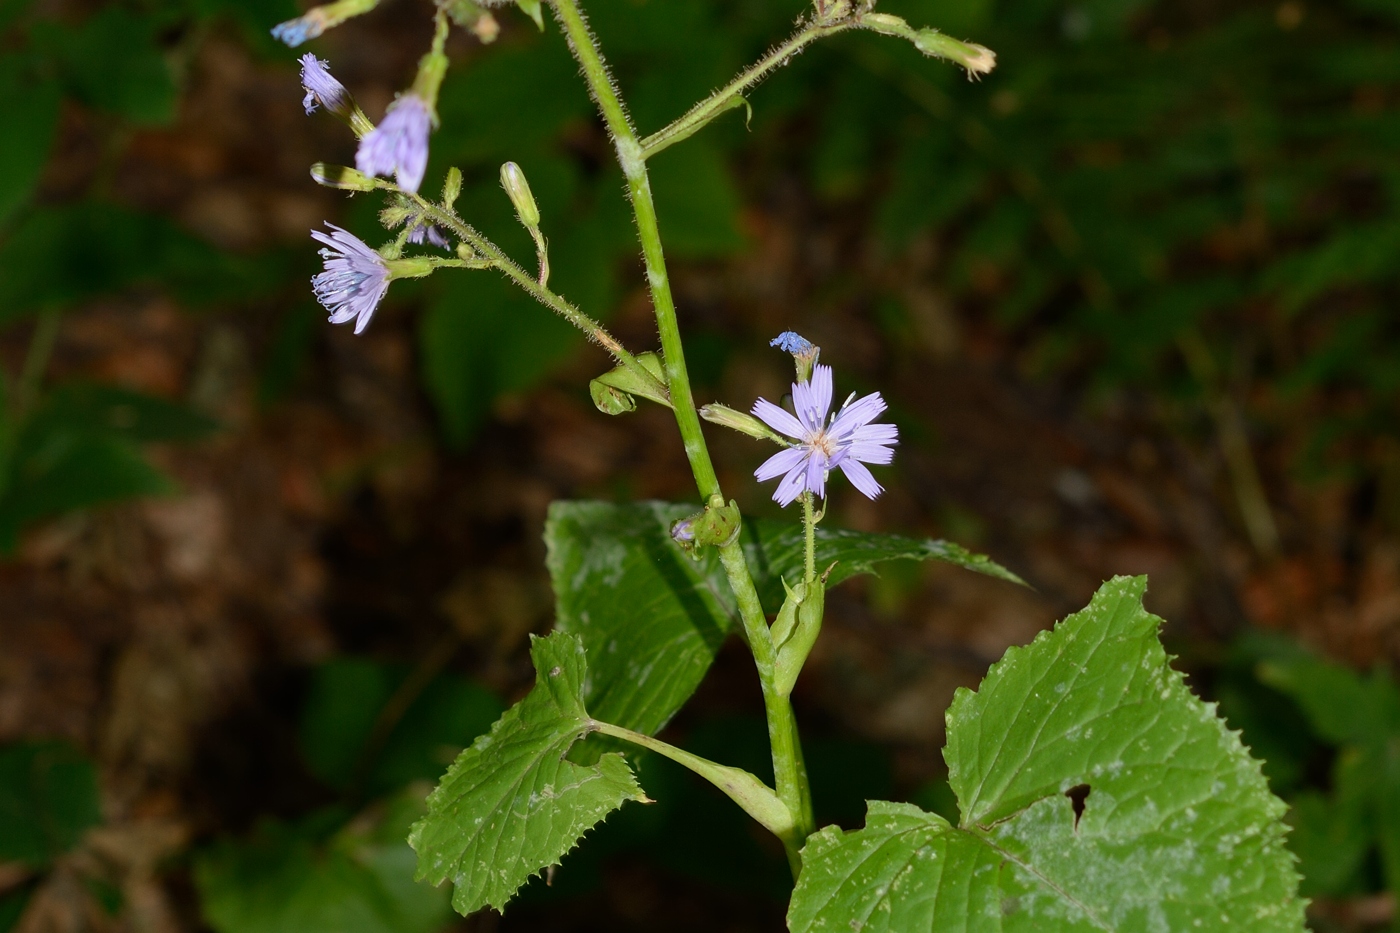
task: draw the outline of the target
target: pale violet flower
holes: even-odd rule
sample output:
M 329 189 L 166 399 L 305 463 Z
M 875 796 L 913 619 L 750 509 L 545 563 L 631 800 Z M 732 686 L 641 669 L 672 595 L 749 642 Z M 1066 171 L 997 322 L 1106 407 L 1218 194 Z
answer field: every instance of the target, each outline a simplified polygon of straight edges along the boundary
M 349 115 L 354 106 L 347 89 L 326 70 L 328 63 L 318 59 L 312 54 L 305 54 L 300 60 L 302 68 L 301 81 L 306 92 L 303 103 L 305 111 L 308 115 L 314 112 L 318 105 L 325 107 L 327 111 L 345 117 Z
M 330 312 L 329 323 L 340 324 L 354 320 L 356 335 L 364 330 L 387 291 L 390 279 L 390 271 L 382 257 L 361 240 L 343 229 L 327 223 L 331 234 L 313 230 L 311 236 L 326 247 L 319 251 L 324 260 L 325 270 L 311 279 L 317 300 Z
M 409 243 L 420 245 L 425 242 L 445 250 L 450 250 L 450 243 L 437 226 L 431 224 L 419 223 L 409 233 L 407 239 Z
M 894 456 L 892 447 L 898 443 L 898 430 L 895 425 L 870 423 L 888 408 L 879 393 L 851 399 L 829 420 L 833 388 L 831 366 L 815 364 L 810 381 L 792 383 L 792 396 L 797 417 L 763 398 L 756 400 L 751 413 L 778 432 L 795 440 L 795 445 L 774 455 L 754 472 L 760 482 L 782 477 L 772 499 L 785 507 L 805 491 L 824 498 L 827 475 L 832 468 L 839 468 L 859 491 L 873 500 L 884 490 L 864 464 L 889 464 Z
M 366 175 L 387 177 L 392 173 L 403 190 L 416 193 L 422 182 L 428 161 L 428 141 L 432 119 L 426 102 L 416 94 L 410 92 L 399 97 L 389 108 L 381 124 L 361 138 L 356 157 L 356 168 Z

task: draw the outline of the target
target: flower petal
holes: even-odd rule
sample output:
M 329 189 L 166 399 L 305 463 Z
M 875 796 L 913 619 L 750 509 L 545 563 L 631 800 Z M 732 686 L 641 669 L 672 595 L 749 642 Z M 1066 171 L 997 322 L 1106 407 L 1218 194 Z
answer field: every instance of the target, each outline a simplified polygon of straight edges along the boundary
M 806 463 L 800 463 L 789 472 L 779 484 L 773 495 L 773 500 L 784 507 L 792 503 L 805 488 Z
M 813 493 L 818 497 L 824 497 L 825 489 L 825 476 L 827 468 L 827 459 L 824 455 L 814 452 L 807 462 L 806 469 L 805 485 L 807 490 Z
M 781 451 L 766 460 L 754 473 L 755 478 L 761 482 L 767 481 L 787 473 L 797 467 L 810 453 L 809 449 L 804 447 L 793 447 Z
M 875 479 L 868 469 L 853 457 L 848 457 L 839 464 L 840 469 L 858 490 L 872 500 L 878 497 L 884 489 Z
M 823 430 L 831 404 L 833 387 L 831 366 L 818 364 L 813 367 L 811 381 L 804 383 L 793 383 L 793 394 L 794 406 L 798 418 L 810 432 L 816 433 Z
M 751 413 L 762 420 L 771 428 L 796 440 L 801 440 L 805 438 L 806 432 L 801 423 L 786 411 L 763 398 L 759 398 L 754 404 Z
M 859 399 L 846 406 L 838 413 L 831 427 L 831 432 L 834 436 L 841 437 L 848 435 L 857 428 L 865 426 L 889 407 L 878 392 Z
M 868 463 L 879 464 L 887 464 L 892 461 L 894 454 L 894 449 L 880 444 L 857 442 L 844 449 L 851 458 Z

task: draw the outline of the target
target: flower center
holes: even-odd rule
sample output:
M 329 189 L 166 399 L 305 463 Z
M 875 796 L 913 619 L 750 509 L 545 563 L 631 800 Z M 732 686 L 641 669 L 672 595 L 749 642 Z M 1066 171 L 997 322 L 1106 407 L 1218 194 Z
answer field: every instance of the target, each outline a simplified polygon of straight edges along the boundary
M 838 441 L 824 430 L 809 436 L 807 443 L 814 451 L 819 452 L 829 459 L 837 452 Z

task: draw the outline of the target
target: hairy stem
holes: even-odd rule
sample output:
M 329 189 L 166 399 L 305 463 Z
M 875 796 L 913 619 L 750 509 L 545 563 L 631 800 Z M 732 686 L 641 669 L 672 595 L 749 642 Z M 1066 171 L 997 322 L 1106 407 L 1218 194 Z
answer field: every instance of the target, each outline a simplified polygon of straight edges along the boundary
M 619 363 L 664 394 L 666 389 L 623 345 L 598 322 L 556 293 L 514 261 L 500 248 L 452 211 L 444 209 L 415 194 L 402 193 L 410 197 L 426 218 L 450 229 L 463 241 L 539 302 L 562 317 L 607 351 Z M 542 277 L 547 275 L 547 266 L 542 272 Z
M 853 28 L 858 24 L 854 18 L 818 20 L 807 23 L 788 39 L 772 49 L 760 60 L 672 123 L 641 141 L 643 158 L 649 158 L 672 145 L 689 137 L 720 115 L 741 105 L 743 92 L 755 85 L 771 72 L 785 65 L 809 44 L 818 39 Z
M 611 135 L 628 186 L 663 351 L 665 371 L 673 409 L 689 462 L 703 500 L 724 502 L 722 492 L 708 452 L 692 394 L 643 150 L 593 37 L 575 0 L 550 0 Z M 791 706 L 775 689 L 775 651 L 758 596 L 740 546 L 735 542 L 720 549 L 721 560 L 734 594 L 763 689 L 778 795 L 795 820 L 794 832 L 783 840 L 795 872 L 800 864 L 799 846 L 813 830 L 809 789 Z
M 813 496 L 809 491 L 802 494 L 804 518 L 805 542 L 805 580 L 810 585 L 815 579 L 815 532 L 817 520 L 814 515 L 813 502 Z

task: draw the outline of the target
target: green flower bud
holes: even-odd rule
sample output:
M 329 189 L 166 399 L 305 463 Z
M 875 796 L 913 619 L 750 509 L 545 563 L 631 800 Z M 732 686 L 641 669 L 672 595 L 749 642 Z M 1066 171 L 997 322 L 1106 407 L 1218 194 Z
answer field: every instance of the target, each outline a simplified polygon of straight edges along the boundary
M 932 28 L 926 28 L 917 32 L 912 40 L 915 46 L 926 55 L 947 59 L 965 68 L 969 75 L 976 75 L 990 73 L 996 65 L 996 53 L 980 44 L 962 42 L 951 38 Z
M 701 407 L 698 412 L 705 421 L 730 428 L 757 439 L 768 439 L 780 444 L 788 444 L 784 439 L 756 417 L 717 403 L 712 403 Z
M 451 166 L 448 171 L 445 179 L 441 201 L 443 208 L 450 211 L 460 195 L 463 179 L 460 169 Z
M 523 172 L 515 162 L 507 162 L 501 166 L 501 182 L 513 205 L 522 224 L 529 228 L 537 228 L 540 222 L 540 213 Z
M 401 202 L 391 204 L 380 211 L 379 218 L 382 224 L 387 228 L 393 229 L 403 225 L 411 218 L 418 214 L 417 210 Z
M 328 187 L 344 190 L 366 192 L 374 190 L 379 185 L 376 180 L 352 168 L 319 162 L 312 165 L 310 169 L 311 176 L 316 183 Z

